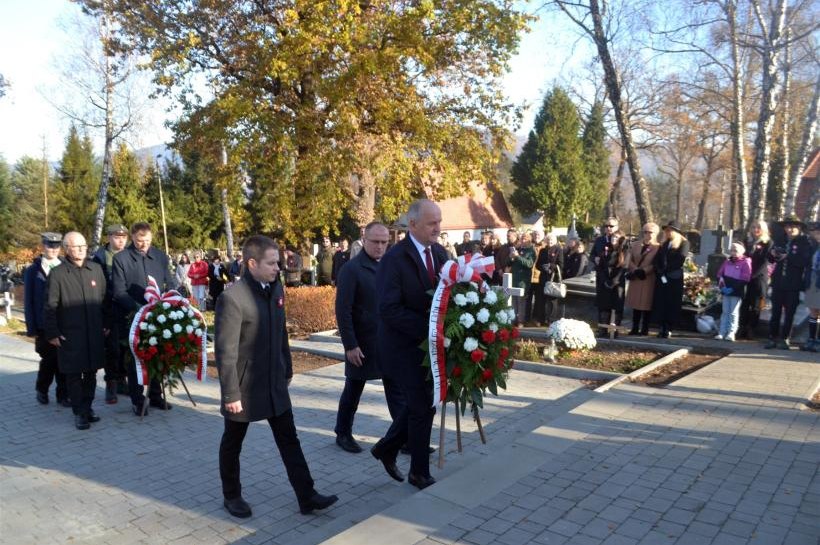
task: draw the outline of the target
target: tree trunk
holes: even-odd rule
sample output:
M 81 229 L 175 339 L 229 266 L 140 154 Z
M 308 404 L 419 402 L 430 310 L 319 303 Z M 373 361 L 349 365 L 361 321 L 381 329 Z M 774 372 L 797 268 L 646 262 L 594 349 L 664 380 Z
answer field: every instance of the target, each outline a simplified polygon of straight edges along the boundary
M 107 204 L 108 191 L 110 183 L 112 170 L 112 149 L 114 140 L 113 101 L 114 84 L 112 78 L 111 58 L 109 54 L 109 48 L 108 41 L 110 37 L 110 31 L 107 15 L 103 14 L 100 18 L 101 32 L 103 44 L 105 90 L 105 124 L 104 149 L 102 171 L 102 176 L 97 199 L 97 205 L 90 245 L 91 251 L 95 251 L 100 245 Z
M 621 145 L 621 152 L 615 178 L 610 190 L 609 196 L 606 208 L 606 213 L 607 217 L 618 217 L 618 213 L 620 194 L 620 189 L 623 178 L 624 170 L 626 162 L 626 157 L 625 148 Z
M 808 157 L 812 150 L 812 145 L 818 122 L 818 112 L 820 105 L 820 74 L 819 74 L 815 85 L 813 97 L 808 110 L 800 145 L 795 161 L 790 172 L 790 181 L 786 192 L 784 212 L 786 216 L 794 214 L 796 206 L 796 199 L 802 179 L 802 175 L 806 165 Z M 806 212 L 811 213 L 811 206 Z
M 733 165 L 735 184 L 732 184 L 731 193 L 729 219 L 729 225 L 734 228 L 737 215 L 741 225 L 745 225 L 749 214 L 749 186 L 746 168 L 745 153 L 745 124 L 743 112 L 744 95 L 743 90 L 741 61 L 737 35 L 736 0 L 730 0 L 724 5 L 729 27 L 732 58 L 733 113 L 731 127 L 734 165 Z
M 227 255 L 228 260 L 232 259 L 234 255 L 234 243 L 230 210 L 228 200 L 228 192 L 226 187 L 221 188 L 221 203 L 224 227 L 226 237 Z M 222 166 L 225 171 L 225 175 L 228 175 L 228 163 L 227 150 L 224 143 L 222 145 Z M 224 179 L 223 183 L 227 181 Z
M 590 33 L 596 46 L 599 58 L 604 71 L 606 88 L 614 113 L 619 132 L 626 152 L 627 163 L 634 188 L 636 204 L 641 222 L 644 224 L 654 219 L 651 207 L 648 187 L 642 173 L 636 148 L 633 141 L 628 117 L 622 96 L 620 80 L 610 53 L 608 39 L 605 32 L 603 19 L 598 0 L 589 0 L 589 11 L 593 24 L 593 28 Z M 566 7 L 559 4 L 565 12 Z
M 749 230 L 752 222 L 764 219 L 770 170 L 771 146 L 771 138 L 776 107 L 778 99 L 778 58 L 781 45 L 786 9 L 786 0 L 779 0 L 770 29 L 766 24 L 760 9 L 759 0 L 753 0 L 752 3 L 762 31 L 764 43 L 762 49 L 763 64 L 762 71 L 762 94 L 755 141 L 755 156 L 751 189 L 751 212 L 746 225 Z
M 791 65 L 790 30 L 786 29 L 786 41 L 784 62 L 783 69 L 783 92 L 782 99 L 783 103 L 782 107 L 783 117 L 781 141 L 781 149 L 783 166 L 779 174 L 778 186 L 779 190 L 778 194 L 777 219 L 783 219 L 785 212 L 785 207 L 789 181 L 790 165 L 789 135 L 791 116 L 790 92 L 791 74 Z
M 694 228 L 699 231 L 703 230 L 706 217 L 706 207 L 708 202 L 710 187 L 710 181 L 713 173 L 711 160 L 707 164 L 702 183 L 701 196 L 698 208 L 698 213 Z

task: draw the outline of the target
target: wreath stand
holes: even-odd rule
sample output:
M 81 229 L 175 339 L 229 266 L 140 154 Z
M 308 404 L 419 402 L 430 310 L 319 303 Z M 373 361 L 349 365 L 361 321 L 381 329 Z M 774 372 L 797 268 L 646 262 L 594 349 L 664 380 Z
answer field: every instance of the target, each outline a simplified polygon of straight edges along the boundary
M 182 376 L 182 372 L 177 377 L 182 385 L 189 400 L 192 404 L 194 408 L 198 405 L 196 403 L 193 399 Z M 166 391 L 166 382 L 164 378 L 161 381 L 161 394 L 163 402 L 167 404 Z M 140 420 L 143 419 L 147 412 L 147 406 L 148 404 L 147 399 L 143 402 L 142 411 L 140 415 Z M 150 378 L 149 381 L 150 384 Z
M 440 430 L 439 447 L 438 468 L 441 469 L 444 467 L 444 458 L 445 420 L 447 402 L 445 401 L 441 407 Z M 461 412 L 459 409 L 458 399 L 455 403 L 456 435 L 457 449 L 459 453 L 463 452 L 462 446 L 461 427 Z M 478 407 L 474 405 L 471 410 L 473 414 L 473 418 L 476 423 L 482 443 L 486 444 L 487 442 L 481 421 Z

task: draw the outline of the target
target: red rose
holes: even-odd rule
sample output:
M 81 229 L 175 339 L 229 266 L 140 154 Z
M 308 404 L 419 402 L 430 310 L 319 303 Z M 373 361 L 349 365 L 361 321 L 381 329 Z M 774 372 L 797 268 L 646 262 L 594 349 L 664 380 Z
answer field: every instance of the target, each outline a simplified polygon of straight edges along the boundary
M 520 332 L 518 328 L 514 327 L 512 330 L 511 335 L 513 339 L 515 339 L 519 338 L 520 334 Z
M 509 330 L 505 329 L 507 328 L 503 328 L 499 330 L 498 335 L 498 336 L 502 342 L 505 342 L 509 340 L 509 334 L 510 336 Z
M 188 336 L 187 336 L 190 341 L 195 341 L 196 337 L 194 334 L 195 333 L 189 333 Z
M 485 355 L 486 354 L 482 351 L 478 349 L 477 349 L 471 352 L 471 358 L 473 362 L 477 363 L 483 359 Z
M 494 342 L 495 342 L 496 337 L 495 333 L 491 330 L 485 330 L 482 334 L 482 340 L 483 340 L 485 344 L 490 344 Z
M 453 370 L 452 372 L 452 376 L 454 377 L 458 377 L 461 376 L 462 372 L 462 370 L 460 367 L 456 366 Z
M 509 353 L 509 349 L 506 347 L 502 347 L 500 350 L 500 356 L 502 359 L 506 359 L 508 357 Z
M 158 350 L 156 347 L 157 346 L 150 346 L 148 350 L 151 355 L 153 355 L 157 354 Z
M 500 356 L 497 362 L 497 366 L 499 369 L 503 369 L 504 367 L 505 360 L 502 358 Z
M 486 381 L 490 380 L 493 376 L 493 371 L 490 369 L 485 369 L 482 373 L 482 379 Z

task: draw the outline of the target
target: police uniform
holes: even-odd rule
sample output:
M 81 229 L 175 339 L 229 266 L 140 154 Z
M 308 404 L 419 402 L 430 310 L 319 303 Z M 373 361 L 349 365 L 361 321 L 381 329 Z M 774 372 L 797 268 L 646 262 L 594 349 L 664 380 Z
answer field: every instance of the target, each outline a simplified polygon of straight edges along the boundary
M 35 338 L 35 349 L 40 357 L 39 367 L 35 387 L 37 401 L 42 404 L 49 403 L 48 391 L 52 382 L 56 380 L 56 392 L 57 402 L 66 407 L 70 407 L 65 377 L 58 369 L 58 353 L 57 348 L 49 343 L 44 332 L 44 308 L 47 297 L 47 283 L 49 274 L 53 268 L 62 263 L 63 259 L 58 257 L 53 263 L 40 256 L 24 271 L 24 302 L 26 329 L 26 335 Z M 62 241 L 62 235 L 54 232 L 41 233 L 43 247 L 59 248 Z
M 783 245 L 775 244 L 769 254 L 769 262 L 776 264 L 771 277 L 772 294 L 771 299 L 771 313 L 769 329 L 769 341 L 765 347 L 789 349 L 789 339 L 792 328 L 794 315 L 799 304 L 799 295 L 805 288 L 805 280 L 806 270 L 810 267 L 812 251 L 811 244 L 805 235 L 800 234 L 791 239 L 787 239 Z M 795 218 L 790 217 L 783 221 L 781 225 L 796 225 L 805 229 L 805 224 Z M 781 315 L 783 316 L 783 324 L 781 329 L 780 323 Z

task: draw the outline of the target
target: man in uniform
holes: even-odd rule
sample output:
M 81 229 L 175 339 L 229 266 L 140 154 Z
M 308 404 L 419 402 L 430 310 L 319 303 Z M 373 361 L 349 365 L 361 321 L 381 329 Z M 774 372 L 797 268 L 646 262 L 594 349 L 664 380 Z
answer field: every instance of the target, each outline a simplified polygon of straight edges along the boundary
M 49 343 L 44 333 L 44 307 L 47 296 L 47 281 L 51 270 L 63 262 L 59 255 L 63 236 L 59 233 L 47 232 L 42 234 L 43 253 L 24 271 L 24 294 L 26 333 L 28 337 L 35 337 L 35 349 L 40 357 L 39 367 L 36 382 L 36 400 L 42 404 L 49 404 L 48 391 L 52 382 L 56 379 L 56 397 L 59 404 L 65 407 L 70 407 L 65 377 L 58 369 L 57 349 Z
M 105 348 L 105 374 L 104 379 L 106 384 L 105 401 L 108 405 L 117 403 L 117 393 L 124 394 L 128 393 L 126 385 L 126 371 L 124 357 L 124 353 L 120 350 L 118 328 L 113 328 L 110 334 L 106 337 Z M 112 278 L 112 268 L 114 256 L 125 248 L 128 240 L 128 230 L 123 224 L 112 224 L 107 227 L 108 243 L 97 250 L 93 256 L 93 260 L 100 265 L 105 275 L 107 290 L 106 297 L 107 303 L 111 305 L 113 287 Z
M 100 265 L 87 258 L 87 244 L 82 234 L 73 231 L 66 234 L 63 243 L 67 259 L 52 271 L 48 279 L 48 293 L 44 313 L 45 335 L 58 352 L 59 369 L 65 376 L 75 419 L 75 427 L 79 430 L 85 430 L 100 419 L 91 407 L 96 387 L 96 371 L 105 364 L 105 338 L 108 333 L 106 316 L 108 312 L 106 280 Z
M 115 326 L 120 328 L 121 350 L 127 350 L 128 332 L 134 313 L 146 303 L 144 295 L 149 275 L 155 279 L 161 292 L 176 288 L 176 280 L 170 269 L 168 255 L 152 246 L 152 230 L 148 223 L 140 222 L 134 224 L 131 229 L 131 244 L 113 257 L 112 272 Z M 143 385 L 138 385 L 136 367 L 133 357 L 128 357 L 128 383 L 134 414 L 138 416 L 142 415 L 145 398 Z M 158 378 L 151 378 L 148 395 L 150 406 L 162 410 L 168 410 L 172 407 L 162 398 L 161 386 Z
M 335 251 L 332 246 L 330 238 L 326 235 L 322 240 L 322 244 L 316 256 L 318 264 L 317 267 L 317 285 L 321 286 L 332 285 L 333 258 Z

